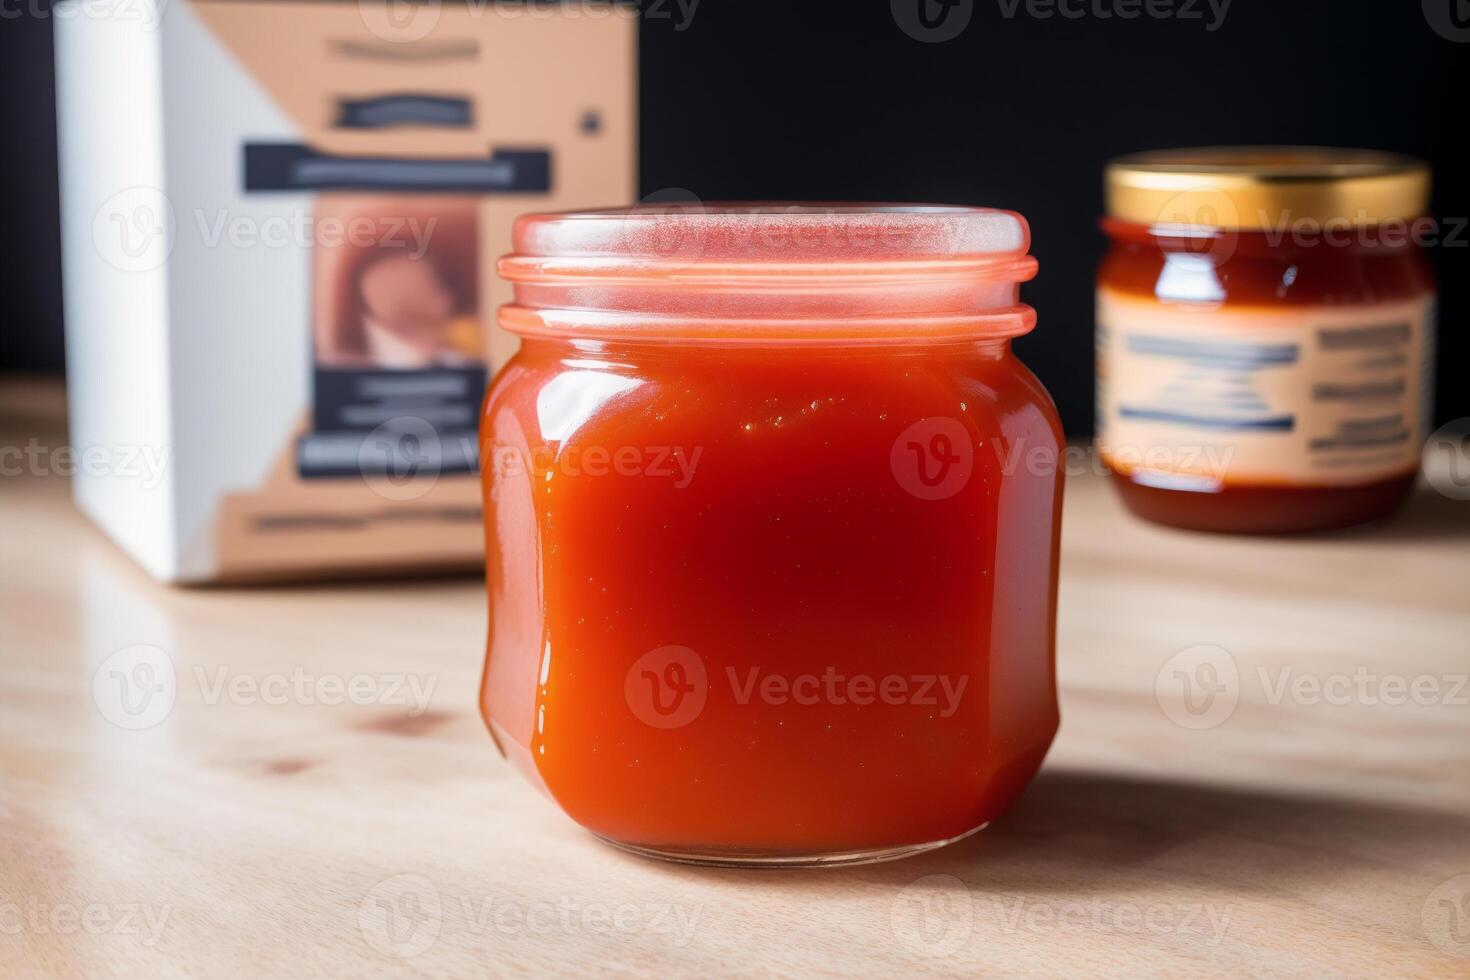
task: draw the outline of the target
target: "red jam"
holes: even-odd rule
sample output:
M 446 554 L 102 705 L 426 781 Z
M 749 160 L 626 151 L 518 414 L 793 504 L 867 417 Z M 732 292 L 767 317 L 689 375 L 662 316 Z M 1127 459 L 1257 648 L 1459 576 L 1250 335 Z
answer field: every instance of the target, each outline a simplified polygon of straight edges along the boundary
M 1243 148 L 1141 154 L 1112 163 L 1109 170 L 1110 217 L 1102 223 L 1111 243 L 1098 274 L 1099 445 L 1128 508 L 1164 525 L 1225 532 L 1299 532 L 1340 527 L 1384 518 L 1401 506 L 1414 482 L 1431 409 L 1435 286 L 1427 258 L 1419 244 L 1428 192 L 1427 170 L 1414 160 L 1353 151 Z
M 900 856 L 968 834 L 1004 811 L 1036 772 L 1057 727 L 1053 654 L 1060 491 L 1058 418 L 1044 389 L 1010 352 L 1009 339 L 1031 328 L 1035 314 L 1016 300 L 1017 284 L 1035 273 L 1023 221 L 1010 213 L 968 209 L 765 207 L 522 218 L 502 273 L 516 285 L 517 301 L 501 318 L 524 342 L 489 390 L 481 425 L 492 623 L 481 707 L 499 747 L 571 817 L 606 840 L 657 856 L 714 863 L 823 863 Z

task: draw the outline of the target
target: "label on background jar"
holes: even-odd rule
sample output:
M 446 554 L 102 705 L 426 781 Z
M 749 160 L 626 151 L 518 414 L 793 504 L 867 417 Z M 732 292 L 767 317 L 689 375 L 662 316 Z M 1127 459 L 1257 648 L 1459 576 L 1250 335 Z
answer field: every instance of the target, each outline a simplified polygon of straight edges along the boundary
M 1352 485 L 1389 478 L 1416 469 L 1432 406 L 1434 297 L 1385 304 L 1237 309 L 1164 303 L 1100 290 L 1098 294 L 1098 443 L 1104 459 L 1117 471 L 1165 476 L 1167 484 L 1193 488 L 1220 485 Z

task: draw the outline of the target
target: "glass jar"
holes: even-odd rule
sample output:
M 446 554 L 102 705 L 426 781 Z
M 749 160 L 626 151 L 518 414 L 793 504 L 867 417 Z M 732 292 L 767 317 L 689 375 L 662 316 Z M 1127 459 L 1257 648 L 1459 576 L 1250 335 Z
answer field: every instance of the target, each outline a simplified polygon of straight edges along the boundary
M 710 864 L 828 864 L 890 859 L 941 845 L 977 830 L 1013 802 L 1039 766 L 1057 727 L 1053 656 L 1060 495 L 1059 422 L 1047 392 L 1010 351 L 1010 339 L 1032 329 L 1035 311 L 1018 302 L 1018 283 L 1035 275 L 1025 221 L 1010 212 L 964 208 L 758 205 L 523 216 L 499 271 L 516 289 L 499 321 L 523 340 L 488 391 L 481 431 L 491 622 L 481 708 L 498 748 L 575 820 L 605 840 L 646 855 Z
M 1375 152 L 1305 148 L 1219 148 L 1145 153 L 1112 161 L 1106 172 L 1107 216 L 1102 223 L 1111 243 L 1098 275 L 1098 442 L 1127 507 L 1148 520 L 1184 528 L 1231 532 L 1296 532 L 1336 528 L 1385 518 L 1403 503 L 1414 481 L 1432 406 L 1435 287 L 1422 243 L 1430 229 L 1427 167 L 1418 161 Z

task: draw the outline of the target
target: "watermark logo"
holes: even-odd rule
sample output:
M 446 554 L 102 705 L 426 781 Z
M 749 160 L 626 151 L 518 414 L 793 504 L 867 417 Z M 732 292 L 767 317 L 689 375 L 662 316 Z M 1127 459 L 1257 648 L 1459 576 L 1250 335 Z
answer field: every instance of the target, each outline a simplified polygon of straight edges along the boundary
M 1156 20 L 1171 20 L 1186 24 L 1198 23 L 1210 34 L 1222 27 L 1233 0 L 997 0 L 1003 18 L 1010 20 L 1023 13 L 1031 19 L 1046 20 L 1056 17 L 1068 20 L 1094 19 L 1099 20 L 1135 20 L 1141 18 Z
M 319 248 L 391 249 L 411 259 L 420 259 L 427 253 L 440 219 L 436 216 L 380 214 L 344 216 L 315 214 L 311 209 L 299 207 L 265 214 L 231 212 L 228 208 L 192 209 L 193 233 L 205 248 L 214 249 L 227 244 L 235 248 L 300 249 Z
M 1426 21 L 1436 34 L 1449 41 L 1460 43 L 1470 42 L 1470 3 L 1465 0 L 1421 0 L 1423 13 Z
M 536 20 L 601 20 L 611 18 L 637 18 L 654 23 L 670 23 L 675 32 L 683 32 L 691 26 L 700 0 L 643 0 L 635 3 L 628 0 L 583 0 L 577 3 L 551 2 L 544 0 L 466 0 L 456 8 L 473 20 L 487 19 L 514 20 L 525 18 Z M 373 36 L 390 43 L 411 43 L 424 40 L 439 26 L 442 14 L 442 0 L 359 0 L 359 16 Z
M 969 431 L 957 418 L 936 416 L 918 420 L 903 430 L 890 448 L 890 465 L 895 479 L 904 490 L 918 499 L 930 501 L 946 499 L 960 492 L 968 483 L 973 473 L 975 452 Z
M 1206 936 L 1205 945 L 1214 947 L 1224 940 L 1234 913 L 1234 906 L 1192 902 L 1179 903 L 1161 902 L 1140 903 L 1107 901 L 1098 895 L 1088 900 L 1038 901 L 1023 897 L 990 899 L 998 914 L 1002 929 L 1006 933 L 1046 933 L 1062 931 L 1083 931 L 1106 935 L 1145 935 L 1198 934 Z
M 624 693 L 626 701 L 635 716 L 649 726 L 664 730 L 684 727 L 697 719 L 706 706 L 709 685 L 705 662 L 699 654 L 686 646 L 668 645 L 649 651 L 633 663 L 625 677 Z
M 1301 706 L 1401 706 L 1411 704 L 1420 707 L 1443 706 L 1470 707 L 1470 674 L 1416 675 L 1377 672 L 1361 665 L 1353 671 L 1318 674 L 1302 673 L 1290 665 L 1269 669 L 1263 666 L 1256 669 L 1257 681 L 1267 703 L 1276 706 L 1288 702 Z
M 183 234 L 188 243 L 207 249 L 283 249 L 340 248 L 392 250 L 413 260 L 426 256 L 439 222 L 439 217 L 404 214 L 317 215 L 310 207 L 294 207 L 266 212 L 195 208 L 185 211 L 182 223 L 167 195 L 155 188 L 139 186 L 120 191 L 105 201 L 93 218 L 94 244 L 100 256 L 112 266 L 126 272 L 144 272 L 163 267 Z
M 627 250 L 657 261 L 660 267 L 672 270 L 690 268 L 702 258 L 706 250 L 709 230 L 704 202 L 694 193 L 683 187 L 670 187 L 657 190 L 643 197 L 630 209 L 611 224 L 611 245 L 620 250 Z
M 968 675 L 926 674 L 890 674 L 879 677 L 865 673 L 847 674 L 839 671 L 833 666 L 827 666 L 821 674 L 807 673 L 790 676 L 753 666 L 741 671 L 727 665 L 725 672 L 735 703 L 744 707 L 754 701 L 773 706 L 850 705 L 861 707 L 877 704 L 892 706 L 911 705 L 936 708 L 939 718 L 950 718 L 957 712 L 969 680 Z
M 288 672 L 274 672 L 261 675 L 233 672 L 226 666 L 217 666 L 211 671 L 197 664 L 193 669 L 193 677 L 205 705 L 213 706 L 225 702 L 239 706 L 264 705 L 274 707 L 289 705 L 336 707 L 343 704 L 405 708 L 408 718 L 419 718 L 428 711 L 439 679 L 436 674 L 422 675 L 397 673 L 375 674 L 314 674 L 299 665 Z
M 1218 31 L 1225 22 L 1232 0 L 995 0 L 998 13 L 1003 20 L 1010 21 L 1020 18 L 1042 21 L 1058 18 L 1064 20 L 1168 20 L 1202 26 L 1206 33 Z M 890 0 L 890 9 L 895 23 L 912 39 L 926 43 L 937 43 L 955 39 L 970 24 L 974 11 L 974 0 Z
M 527 902 L 500 895 L 445 894 L 428 876 L 406 872 L 380 881 L 364 897 L 358 907 L 358 924 L 363 937 L 373 949 L 386 956 L 408 961 L 429 951 L 442 938 L 451 934 L 460 946 L 468 941 L 494 948 L 497 936 L 588 936 L 607 937 L 636 934 L 660 937 L 675 947 L 686 947 L 692 940 L 704 910 L 704 905 L 589 901 L 568 893 Z
M 160 445 L 63 446 L 48 446 L 32 436 L 24 446 L 0 446 L 0 477 L 32 476 L 36 477 L 59 476 L 111 477 L 135 483 L 144 491 L 155 490 L 165 481 L 172 447 Z
M 152 271 L 164 265 L 175 244 L 177 229 L 173 206 L 160 189 L 144 186 L 137 186 L 120 191 L 108 198 L 93 216 L 93 244 L 107 263 L 124 272 L 137 273 Z
M 358 467 L 364 481 L 373 492 L 388 500 L 401 502 L 419 499 L 433 490 L 440 478 L 444 449 L 437 428 L 427 420 L 417 416 L 399 416 L 379 424 L 363 439 L 358 452 Z
M 703 905 L 692 906 L 664 903 L 617 903 L 589 902 L 570 895 L 562 895 L 552 900 L 520 902 L 489 896 L 479 898 L 461 897 L 459 904 L 468 932 L 479 936 L 490 929 L 501 935 L 572 935 L 605 936 L 638 934 L 662 937 L 675 947 L 686 947 L 692 939 L 704 909 Z
M 1470 874 L 1463 874 L 1444 881 L 1429 894 L 1422 906 L 1421 917 L 1425 934 L 1438 949 L 1455 956 L 1470 958 Z
M 130 730 L 142 730 L 158 725 L 168 717 L 176 702 L 178 687 L 177 675 L 172 659 L 162 648 L 148 644 L 136 644 L 116 651 L 103 660 L 92 675 L 92 697 L 97 708 L 104 718 L 118 727 Z
M 0 0 L 0 21 L 25 18 L 40 20 L 54 18 L 57 22 L 76 19 L 101 20 L 135 24 L 145 32 L 158 30 L 168 6 L 168 0 L 76 0 L 64 3 L 41 0 Z
M 1277 213 L 1262 209 L 1257 210 L 1253 224 L 1261 228 L 1266 244 L 1276 247 L 1287 241 L 1297 248 L 1378 248 L 1397 248 L 1412 245 L 1422 248 L 1470 248 L 1466 233 L 1470 220 L 1464 217 L 1439 218 L 1424 216 L 1408 219 L 1397 217 L 1380 217 L 1363 208 L 1357 208 L 1352 215 L 1340 214 L 1325 218 L 1309 215 L 1294 215 L 1289 209 Z
M 370 33 L 382 40 L 392 43 L 411 43 L 422 40 L 435 30 L 441 18 L 441 0 L 358 0 L 359 17 Z
M 1470 673 L 1422 674 L 1383 673 L 1362 665 L 1351 670 L 1313 673 L 1300 671 L 1293 665 L 1257 666 L 1252 674 L 1243 676 L 1234 657 L 1221 646 L 1199 645 L 1180 651 L 1166 661 L 1156 677 L 1156 698 L 1165 715 L 1181 727 L 1198 730 L 1218 727 L 1229 719 L 1248 686 L 1255 702 L 1276 708 L 1285 704 L 1308 708 L 1353 706 L 1376 707 L 1470 707 Z
M 401 959 L 410 959 L 426 952 L 436 943 L 445 919 L 440 892 L 433 881 L 421 874 L 405 873 L 385 879 L 373 887 L 359 903 L 358 924 L 363 937 L 373 949 L 385 955 Z
M 989 906 L 987 918 L 1007 934 L 1031 933 L 1086 932 L 1102 935 L 1149 935 L 1192 934 L 1205 936 L 1206 945 L 1215 946 L 1224 940 L 1234 914 L 1234 906 L 1195 902 L 1112 902 L 1098 895 L 1086 900 L 1035 900 L 1023 896 L 1010 898 L 985 895 L 979 900 Z M 952 956 L 961 950 L 971 938 L 977 916 L 975 900 L 963 882 L 951 875 L 937 874 L 922 877 L 903 888 L 890 905 L 890 927 L 893 935 L 908 952 L 925 959 Z
M 1470 500 L 1470 417 L 1457 419 L 1444 425 L 1431 435 L 1423 447 L 1421 461 L 1423 473 L 1430 486 L 1445 497 L 1456 500 Z
M 691 484 L 704 450 L 704 446 L 628 445 L 613 447 L 602 445 L 554 445 L 544 443 L 534 447 L 524 447 L 497 442 L 489 446 L 490 462 L 494 473 L 501 478 L 528 476 L 538 484 L 553 474 L 569 477 L 641 477 L 668 480 L 674 489 L 684 490 Z
M 1240 678 L 1238 664 L 1230 652 L 1219 646 L 1206 644 L 1188 647 L 1171 656 L 1158 671 L 1155 682 L 1156 701 L 1168 719 L 1186 729 L 1201 730 L 1214 728 L 1224 723 L 1233 713 L 1240 697 Z
M 890 903 L 889 920 L 891 934 L 909 953 L 922 958 L 938 958 L 953 955 L 962 949 L 970 939 L 974 926 L 974 910 L 969 890 L 959 878 L 947 874 L 934 874 L 919 878 L 903 888 Z
M 287 671 L 258 674 L 241 673 L 221 664 L 210 669 L 198 664 L 182 676 L 167 652 L 155 645 L 143 644 L 123 648 L 104 659 L 92 676 L 92 698 L 103 718 L 124 729 L 141 730 L 159 725 L 170 715 L 177 701 L 182 679 L 193 684 L 201 703 L 211 707 L 226 703 L 242 707 L 299 705 L 309 707 L 350 705 L 404 708 L 409 718 L 419 718 L 428 711 L 439 679 L 435 674 L 422 675 L 399 673 L 317 674 L 299 665 Z
M 1239 244 L 1240 214 L 1232 196 L 1221 187 L 1214 185 L 1200 185 L 1178 192 L 1161 206 L 1155 217 L 1153 231 L 1156 235 L 1188 239 L 1192 242 L 1191 255 L 1198 262 L 1223 263 L 1233 255 Z M 1180 265 L 1181 270 L 1189 270 L 1188 265 Z
M 23 903 L 0 900 L 0 936 L 15 936 L 25 933 L 36 935 L 72 936 L 80 934 L 95 936 L 103 935 L 136 938 L 137 944 L 145 948 L 153 948 L 159 942 L 173 910 L 171 905 L 160 906 L 133 902 L 112 903 L 92 902 L 79 904 L 67 902 L 57 903 L 44 902 L 35 896 L 30 896 Z
M 916 706 L 932 710 L 942 719 L 956 715 L 970 679 L 967 675 L 846 673 L 829 664 L 819 672 L 788 674 L 753 665 L 741 669 L 729 664 L 715 677 L 728 687 L 729 703 L 743 708 L 753 703 L 797 709 L 817 705 L 868 707 L 872 705 Z M 630 707 L 639 719 L 656 728 L 673 729 L 692 723 L 705 708 L 712 685 L 704 659 L 687 646 L 663 646 L 642 656 L 626 673 L 624 693 Z
M 925 43 L 940 43 L 954 39 L 966 29 L 974 13 L 974 0 L 890 0 L 891 14 L 897 26 L 913 39 Z

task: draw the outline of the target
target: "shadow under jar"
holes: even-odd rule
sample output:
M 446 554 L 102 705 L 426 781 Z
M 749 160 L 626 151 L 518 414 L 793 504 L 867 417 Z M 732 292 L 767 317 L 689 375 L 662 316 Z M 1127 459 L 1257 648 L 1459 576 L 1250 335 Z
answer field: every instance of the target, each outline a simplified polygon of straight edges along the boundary
M 943 207 L 738 205 L 524 216 L 499 270 L 516 288 L 499 321 L 523 340 L 487 393 L 481 432 L 491 623 L 481 708 L 498 748 L 571 817 L 606 841 L 646 855 L 705 864 L 819 865 L 889 859 L 939 846 L 977 830 L 1011 804 L 1038 768 L 1058 726 L 1053 659 L 1061 482 L 1058 416 L 1041 384 L 1011 353 L 1009 340 L 1033 328 L 1034 311 L 1018 302 L 1018 284 L 1036 273 L 1024 220 L 1008 211 Z
M 1413 485 L 1432 408 L 1435 288 L 1422 240 L 1435 229 L 1427 217 L 1429 173 L 1421 161 L 1370 151 L 1264 147 L 1149 152 L 1115 160 L 1107 168 L 1108 215 L 1102 224 L 1111 244 L 1097 274 L 1098 443 L 1128 509 L 1156 523 L 1206 531 L 1280 533 L 1326 530 L 1387 518 L 1405 501 Z

